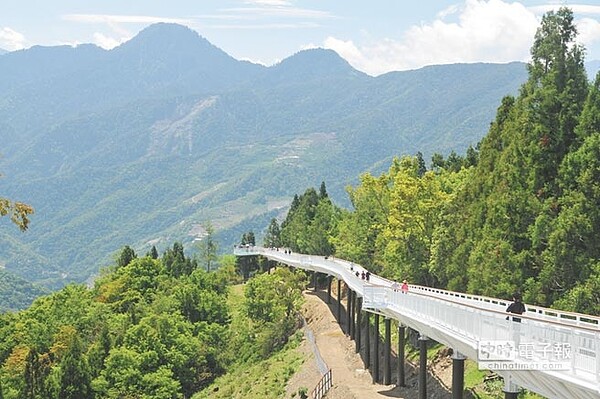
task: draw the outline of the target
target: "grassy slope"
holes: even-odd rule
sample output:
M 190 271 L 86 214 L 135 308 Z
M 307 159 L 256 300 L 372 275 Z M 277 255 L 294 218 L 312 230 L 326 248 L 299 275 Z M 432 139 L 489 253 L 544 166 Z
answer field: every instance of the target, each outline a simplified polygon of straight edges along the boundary
M 299 370 L 301 366 L 306 360 L 305 356 L 296 350 L 302 338 L 302 334 L 298 332 L 283 350 L 273 354 L 270 358 L 253 364 L 239 363 L 226 374 L 216 379 L 214 383 L 195 395 L 193 399 L 209 398 L 214 399 L 243 399 L 251 398 L 272 399 L 281 398 L 284 394 L 287 383 L 293 374 Z M 236 323 L 243 323 L 244 319 L 240 315 L 243 302 L 243 285 L 238 285 L 231 288 L 229 296 L 229 304 L 232 311 L 232 329 Z

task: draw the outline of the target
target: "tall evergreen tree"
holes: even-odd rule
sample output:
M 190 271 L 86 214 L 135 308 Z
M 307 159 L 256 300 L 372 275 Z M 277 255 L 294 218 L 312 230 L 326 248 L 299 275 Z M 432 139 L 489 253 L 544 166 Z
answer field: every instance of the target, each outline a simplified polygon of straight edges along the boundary
M 153 245 L 147 255 L 153 259 L 158 259 L 159 255 L 157 249 L 156 250 L 156 246 Z
M 214 266 L 218 258 L 217 254 L 218 252 L 218 245 L 214 237 L 214 229 L 211 223 L 207 222 L 204 226 L 206 234 L 198 243 L 199 255 L 200 261 L 207 271 L 210 272 L 212 267 Z M 253 240 L 253 233 L 252 238 Z
M 268 247 L 276 248 L 281 247 L 280 228 L 276 218 L 272 218 L 272 219 L 268 227 L 263 242 L 263 246 Z
M 42 390 L 42 386 L 38 352 L 33 348 L 31 348 L 28 353 L 26 358 L 25 365 L 24 378 L 25 382 L 24 393 L 24 397 L 34 399 L 41 397 Z
M 126 245 L 121 251 L 119 255 L 118 254 L 117 264 L 119 267 L 123 267 L 128 265 L 133 259 L 137 258 L 137 256 L 135 252 L 130 246 Z
M 255 237 L 254 232 L 250 231 L 245 233 L 244 233 L 242 237 L 242 241 L 241 244 L 244 245 L 249 245 L 253 246 L 256 245 L 256 241 Z
M 325 182 L 323 181 L 322 180 L 319 191 L 319 199 L 323 199 L 328 198 L 328 194 L 326 188 Z
M 94 393 L 91 387 L 90 373 L 86 359 L 83 352 L 83 345 L 78 335 L 75 335 L 73 338 L 61 363 L 60 378 L 60 387 L 58 399 L 94 399 Z
M 556 179 L 560 163 L 575 141 L 575 130 L 587 93 L 587 77 L 584 65 L 583 48 L 576 43 L 577 30 L 573 22 L 573 14 L 571 10 L 563 7 L 556 12 L 551 11 L 544 15 L 537 31 L 531 51 L 531 62 L 528 66 L 529 78 L 523 89 L 523 103 L 527 108 L 530 121 L 526 135 L 528 150 L 531 157 L 530 172 L 532 188 L 542 198 L 547 198 L 557 194 Z

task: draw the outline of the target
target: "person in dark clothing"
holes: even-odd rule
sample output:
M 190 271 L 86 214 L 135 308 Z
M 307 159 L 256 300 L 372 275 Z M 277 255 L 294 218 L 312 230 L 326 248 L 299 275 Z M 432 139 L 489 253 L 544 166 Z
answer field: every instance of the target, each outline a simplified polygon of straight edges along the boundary
M 507 307 L 506 312 L 520 315 L 527 311 L 526 310 L 525 306 L 521 301 L 521 297 L 520 293 L 517 292 L 513 294 L 513 302 Z M 507 320 L 510 319 L 515 322 L 521 322 L 521 318 L 516 317 L 512 316 L 507 316 Z

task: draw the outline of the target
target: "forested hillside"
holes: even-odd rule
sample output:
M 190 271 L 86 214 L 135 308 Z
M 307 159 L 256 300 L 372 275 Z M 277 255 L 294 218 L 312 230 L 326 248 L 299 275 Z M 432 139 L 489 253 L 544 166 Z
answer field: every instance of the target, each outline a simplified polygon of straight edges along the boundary
M 172 24 L 155 24 L 110 52 L 91 45 L 30 48 L 0 56 L 0 144 L 1 197 L 27 202 L 35 209 L 29 231 L 23 235 L 0 219 L 0 263 L 6 271 L 51 289 L 91 279 L 100 266 L 112 263 L 115 249 L 129 244 L 143 254 L 155 244 L 162 252 L 174 241 L 182 242 L 187 249 L 203 234 L 202 225 L 210 221 L 222 248 L 229 248 L 245 230 L 258 231 L 272 218 L 283 216 L 294 193 L 326 180 L 331 197 L 344 202 L 344 186 L 355 182 L 359 173 L 365 170 L 381 172 L 394 155 L 458 151 L 481 140 L 503 95 L 515 93 L 527 76 L 524 63 L 452 65 L 436 66 L 372 77 L 355 70 L 333 51 L 321 49 L 302 50 L 270 68 L 234 59 L 189 28 Z
M 121 252 L 117 264 L 104 272 L 92 289 L 79 285 L 70 285 L 48 296 L 40 297 L 25 312 L 0 314 L 0 398 L 8 399 L 95 398 L 130 398 L 165 399 L 189 398 L 224 372 L 237 367 L 250 367 L 281 349 L 298 326 L 297 312 L 305 282 L 305 274 L 284 269 L 255 277 L 244 286 L 245 297 L 238 303 L 227 300 L 231 284 L 242 280 L 237 275 L 234 257 L 225 258 L 218 272 L 207 273 L 183 253 L 181 244 L 176 243 L 159 258 L 152 254 L 140 258 L 127 246 Z
M 522 291 L 526 302 L 600 315 L 600 244 L 597 238 L 600 231 L 600 74 L 590 86 L 585 75 L 583 49 L 577 44 L 572 12 L 564 8 L 545 15 L 535 37 L 527 80 L 516 97 L 505 96 L 487 135 L 476 148 L 469 148 L 464 157 L 453 153 L 448 156 L 434 155 L 429 170 L 421 154 L 394 160 L 388 171 L 379 175 L 364 172 L 357 186 L 347 188 L 353 210 L 345 211 L 331 205 L 328 198 L 312 189 L 295 198 L 289 213 L 281 225 L 280 237 L 282 244 L 300 252 L 331 254 L 358 262 L 386 276 L 436 287 L 506 298 L 516 291 Z

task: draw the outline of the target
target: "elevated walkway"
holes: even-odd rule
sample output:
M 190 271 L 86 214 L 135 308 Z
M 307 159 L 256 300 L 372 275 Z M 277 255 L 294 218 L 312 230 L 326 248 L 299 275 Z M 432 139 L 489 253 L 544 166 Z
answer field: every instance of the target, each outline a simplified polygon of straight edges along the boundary
M 586 315 L 527 305 L 527 312 L 521 316 L 522 322 L 518 323 L 508 320 L 506 310 L 509 302 L 499 299 L 412 285 L 406 294 L 396 289 L 394 282 L 372 274 L 369 281 L 361 279 L 362 266 L 338 258 L 290 253 L 281 249 L 277 250 L 258 247 L 235 247 L 234 254 L 238 256 L 259 255 L 290 266 L 333 276 L 342 281 L 362 299 L 362 309 L 394 319 L 426 336 L 483 365 L 487 364 L 503 377 L 508 391 L 516 391 L 519 386 L 549 398 L 582 399 L 600 399 L 600 317 Z M 504 343 L 514 345 L 513 349 L 503 347 Z

